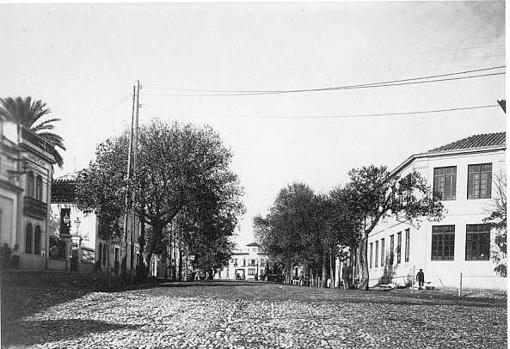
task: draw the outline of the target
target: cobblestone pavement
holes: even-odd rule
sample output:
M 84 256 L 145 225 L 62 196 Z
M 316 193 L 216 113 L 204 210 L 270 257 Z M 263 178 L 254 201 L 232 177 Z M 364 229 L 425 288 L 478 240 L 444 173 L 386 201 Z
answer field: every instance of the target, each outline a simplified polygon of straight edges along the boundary
M 5 326 L 2 340 L 5 347 L 60 348 L 342 348 L 506 348 L 507 327 L 506 299 L 461 299 L 437 293 L 411 293 L 407 291 L 374 292 L 344 291 L 258 283 L 217 284 L 210 283 L 201 285 L 166 287 L 110 293 L 91 292 L 18 318 L 14 317 Z

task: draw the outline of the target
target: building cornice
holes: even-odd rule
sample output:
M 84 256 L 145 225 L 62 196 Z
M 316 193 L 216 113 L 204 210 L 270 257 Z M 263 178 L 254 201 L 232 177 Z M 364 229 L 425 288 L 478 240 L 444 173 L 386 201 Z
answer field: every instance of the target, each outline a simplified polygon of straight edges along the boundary
M 496 146 L 493 146 L 463 149 L 447 151 L 433 152 L 429 152 L 413 154 L 391 171 L 391 176 L 397 175 L 399 173 L 414 161 L 414 160 L 422 158 L 433 158 L 450 156 L 470 154 L 487 153 L 491 152 L 504 151 L 506 150 L 506 145 L 500 145 Z
M 27 142 L 22 141 L 19 146 L 24 150 L 31 153 L 36 156 L 41 158 L 48 162 L 50 164 L 55 164 L 56 162 L 53 156 L 50 154 L 31 144 Z
M 24 189 L 6 180 L 2 179 L 0 179 L 0 187 L 4 188 L 17 192 L 22 192 Z

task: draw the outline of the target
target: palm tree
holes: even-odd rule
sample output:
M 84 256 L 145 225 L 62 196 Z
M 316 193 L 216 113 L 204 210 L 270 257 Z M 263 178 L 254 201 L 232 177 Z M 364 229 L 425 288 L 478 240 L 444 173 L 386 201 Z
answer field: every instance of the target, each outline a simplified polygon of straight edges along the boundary
M 34 101 L 30 96 L 25 98 L 19 97 L 14 98 L 10 97 L 4 98 L 0 98 L 0 116 L 4 116 L 6 119 L 14 121 L 35 133 L 46 141 L 51 145 L 50 152 L 54 157 L 58 166 L 62 168 L 63 163 L 63 159 L 56 147 L 65 150 L 62 137 L 49 131 L 54 129 L 54 123 L 61 120 L 57 118 L 52 118 L 44 120 L 42 119 L 51 113 L 47 105 L 40 100 Z

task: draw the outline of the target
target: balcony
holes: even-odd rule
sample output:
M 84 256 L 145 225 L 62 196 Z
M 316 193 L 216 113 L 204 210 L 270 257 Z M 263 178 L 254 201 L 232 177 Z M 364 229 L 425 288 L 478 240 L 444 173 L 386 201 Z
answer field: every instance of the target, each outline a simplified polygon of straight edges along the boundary
M 24 127 L 20 127 L 21 129 L 21 136 L 22 140 L 31 144 L 45 151 L 46 152 L 50 152 L 52 148 L 51 144 L 49 142 L 42 138 L 40 136 L 29 130 Z
M 25 215 L 37 218 L 44 219 L 46 218 L 47 214 L 47 204 L 43 202 L 31 197 L 25 196 L 24 199 L 24 209 L 23 211 Z

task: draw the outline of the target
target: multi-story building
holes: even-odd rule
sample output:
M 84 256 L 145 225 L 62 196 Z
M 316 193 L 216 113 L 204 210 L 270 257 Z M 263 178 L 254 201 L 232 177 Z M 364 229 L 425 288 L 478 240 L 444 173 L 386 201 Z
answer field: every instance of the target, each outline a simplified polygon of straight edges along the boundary
M 16 267 L 23 269 L 47 269 L 48 241 L 48 218 L 54 159 L 50 152 L 51 145 L 34 133 L 23 127 L 9 120 L 0 120 L 0 134 L 1 140 L 0 163 L 0 237 L 2 245 L 6 244 L 12 249 Z
M 412 225 L 396 221 L 393 217 L 388 217 L 377 226 L 370 235 L 368 241 L 368 254 L 370 278 L 370 286 L 378 283 L 384 275 L 392 277 L 395 283 L 405 283 L 406 279 L 415 277 L 419 269 L 423 269 L 426 282 L 430 282 L 439 287 L 458 287 L 461 279 L 464 287 L 506 289 L 506 278 L 501 277 L 494 271 L 495 265 L 490 257 L 496 247 L 494 241 L 497 232 L 484 223 L 484 218 L 488 217 L 494 207 L 494 200 L 498 199 L 496 187 L 500 178 L 506 177 L 505 154 L 506 150 L 505 133 L 493 133 L 476 135 L 436 148 L 424 153 L 412 155 L 393 170 L 393 175 L 405 175 L 414 170 L 418 171 L 441 197 L 444 208 L 444 218 L 439 221 L 428 221 L 425 217 L 417 224 Z
M 265 273 L 266 264 L 268 261 L 268 256 L 260 251 L 260 245 L 254 242 L 252 242 L 243 248 L 236 250 L 232 255 L 228 265 L 216 274 L 216 278 L 221 279 L 229 279 L 233 280 L 238 279 L 245 280 L 259 280 L 264 277 Z

